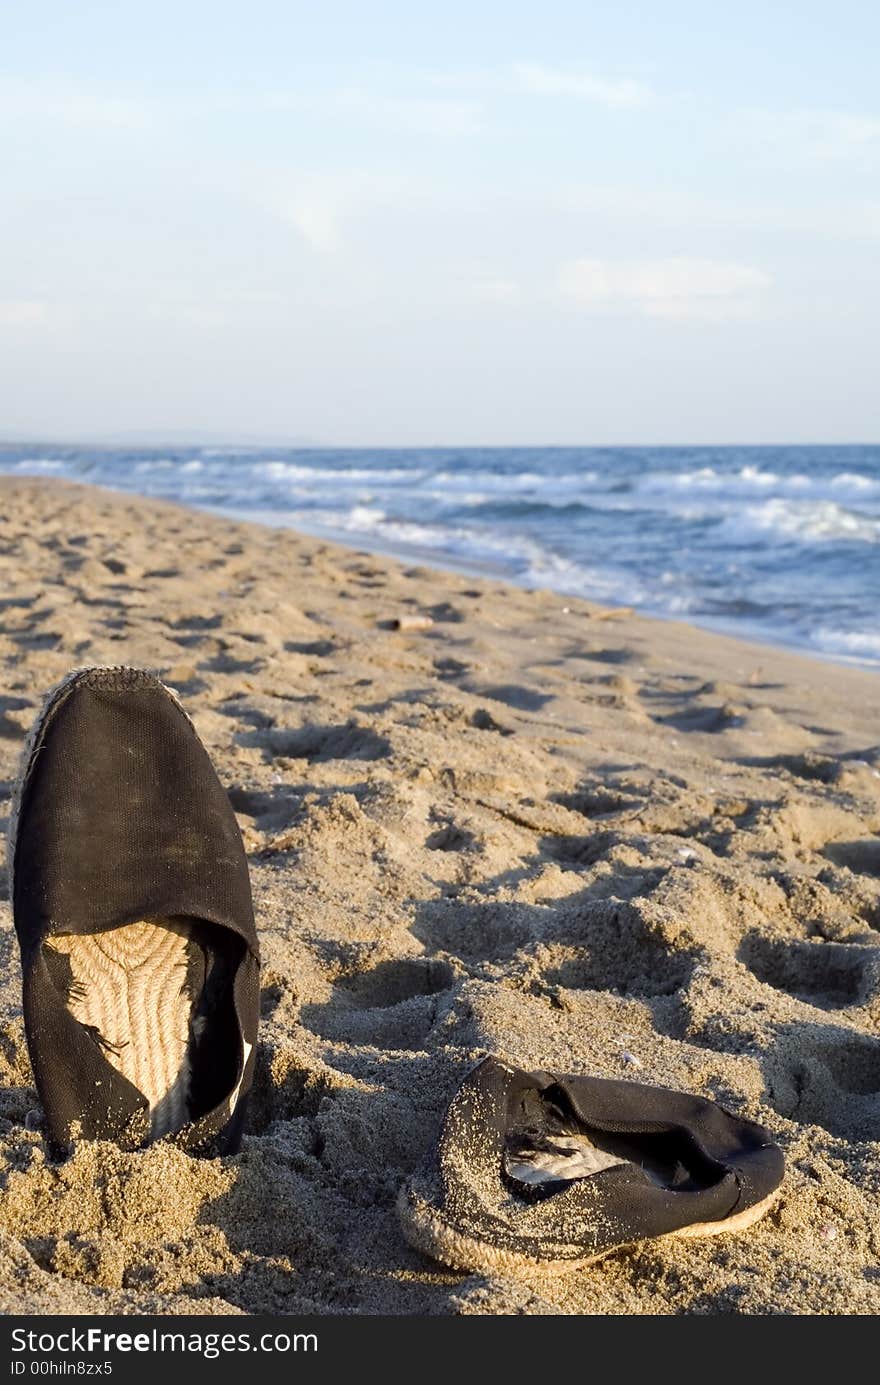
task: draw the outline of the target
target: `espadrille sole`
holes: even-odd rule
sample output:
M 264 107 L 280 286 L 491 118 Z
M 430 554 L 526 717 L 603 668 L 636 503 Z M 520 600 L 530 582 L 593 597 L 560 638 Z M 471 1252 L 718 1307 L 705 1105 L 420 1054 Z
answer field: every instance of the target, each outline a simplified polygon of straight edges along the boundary
M 193 1006 L 187 982 L 196 944 L 189 920 L 139 921 L 95 936 L 56 935 L 48 947 L 67 958 L 71 977 L 67 1006 L 78 1023 L 92 1031 L 108 1062 L 145 1095 L 149 1106 L 151 1139 L 157 1139 L 185 1124 L 189 1116 L 190 1072 L 189 1050 L 192 1036 Z
M 460 1231 L 431 1205 L 404 1188 L 398 1198 L 397 1211 L 405 1238 L 417 1251 L 453 1269 L 466 1272 L 552 1274 L 569 1272 L 594 1264 L 612 1254 L 646 1242 L 638 1240 L 610 1247 L 599 1252 L 584 1256 L 582 1248 L 572 1245 L 558 1248 L 559 1253 L 543 1256 L 532 1256 L 505 1246 L 477 1240 Z M 716 1222 L 694 1224 L 652 1239 L 658 1241 L 705 1237 L 744 1231 L 762 1218 L 772 1207 L 778 1196 L 778 1188 L 766 1198 L 750 1207 Z

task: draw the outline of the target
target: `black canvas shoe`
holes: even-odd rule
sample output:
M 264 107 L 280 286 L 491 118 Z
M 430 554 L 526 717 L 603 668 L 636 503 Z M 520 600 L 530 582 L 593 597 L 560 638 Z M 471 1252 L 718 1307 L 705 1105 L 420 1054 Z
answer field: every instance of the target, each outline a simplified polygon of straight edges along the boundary
M 172 695 L 152 675 L 131 668 L 93 668 L 73 672 L 50 695 L 28 739 L 10 830 L 10 885 L 24 977 L 24 1016 L 29 1052 L 52 1143 L 63 1148 L 78 1136 L 138 1145 L 169 1135 L 194 1153 L 228 1153 L 239 1146 L 253 1073 L 259 1005 L 259 960 L 247 865 L 235 814 L 191 722 Z
M 745 1229 L 769 1210 L 784 1173 L 783 1155 L 760 1126 L 733 1116 L 709 1100 L 643 1084 L 520 1070 L 489 1057 L 468 1075 L 448 1107 L 437 1146 L 422 1169 L 401 1192 L 397 1208 L 406 1238 L 419 1250 L 455 1268 L 470 1271 L 509 1272 L 519 1267 L 572 1268 L 639 1241 L 664 1236 L 700 1236 Z

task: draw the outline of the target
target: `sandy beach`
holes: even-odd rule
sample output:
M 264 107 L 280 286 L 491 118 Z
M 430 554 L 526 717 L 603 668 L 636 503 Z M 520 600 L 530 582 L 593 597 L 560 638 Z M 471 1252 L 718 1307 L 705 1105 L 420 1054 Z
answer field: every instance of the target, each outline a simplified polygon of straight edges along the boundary
M 261 1044 L 249 1133 L 239 1156 L 207 1162 L 160 1143 L 140 1154 L 85 1143 L 62 1165 L 48 1157 L 24 1041 L 19 961 L 4 873 L 0 911 L 0 1310 L 7 1313 L 860 1314 L 880 1312 L 880 691 L 877 675 L 541 592 L 368 555 L 313 539 L 68 483 L 0 479 L 0 815 L 5 826 L 24 736 L 47 690 L 74 666 L 96 663 L 145 665 L 179 693 L 213 759 L 238 816 L 249 858 L 263 957 Z M 489 1051 L 528 1067 L 631 1078 L 697 1092 L 771 1128 L 789 1163 L 776 1208 L 745 1235 L 647 1244 L 569 1274 L 495 1277 L 449 1273 L 407 1247 L 394 1216 L 397 1191 L 431 1142 L 448 1099 L 468 1067 Z

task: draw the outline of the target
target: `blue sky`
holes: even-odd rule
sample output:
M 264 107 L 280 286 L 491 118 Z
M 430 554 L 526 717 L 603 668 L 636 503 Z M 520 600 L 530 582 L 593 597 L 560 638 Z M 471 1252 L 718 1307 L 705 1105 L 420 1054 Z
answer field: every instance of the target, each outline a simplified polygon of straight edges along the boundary
M 3 3 L 0 61 L 0 434 L 79 438 L 151 432 L 369 445 L 869 441 L 880 438 L 876 327 L 880 317 L 880 98 L 876 76 L 880 13 L 874 4 L 497 3 L 309 3 Z

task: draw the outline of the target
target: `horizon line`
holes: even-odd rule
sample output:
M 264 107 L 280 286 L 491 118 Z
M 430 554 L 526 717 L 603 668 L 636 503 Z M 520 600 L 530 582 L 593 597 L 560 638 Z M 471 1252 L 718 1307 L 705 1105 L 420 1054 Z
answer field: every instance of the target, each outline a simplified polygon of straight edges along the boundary
M 713 442 L 550 442 L 490 443 L 458 442 L 400 443 L 343 443 L 312 440 L 249 439 L 238 437 L 202 439 L 195 437 L 156 434 L 154 439 L 137 441 L 124 435 L 95 438 L 86 435 L 60 436 L 34 434 L 26 435 L 0 436 L 0 448 L 31 446 L 89 447 L 107 449 L 126 447 L 134 451 L 151 451 L 161 447 L 202 449 L 215 447 L 228 448 L 267 448 L 306 451 L 422 451 L 605 450 L 628 450 L 772 448 L 811 447 L 819 448 L 842 447 L 880 447 L 880 439 L 812 440 Z

